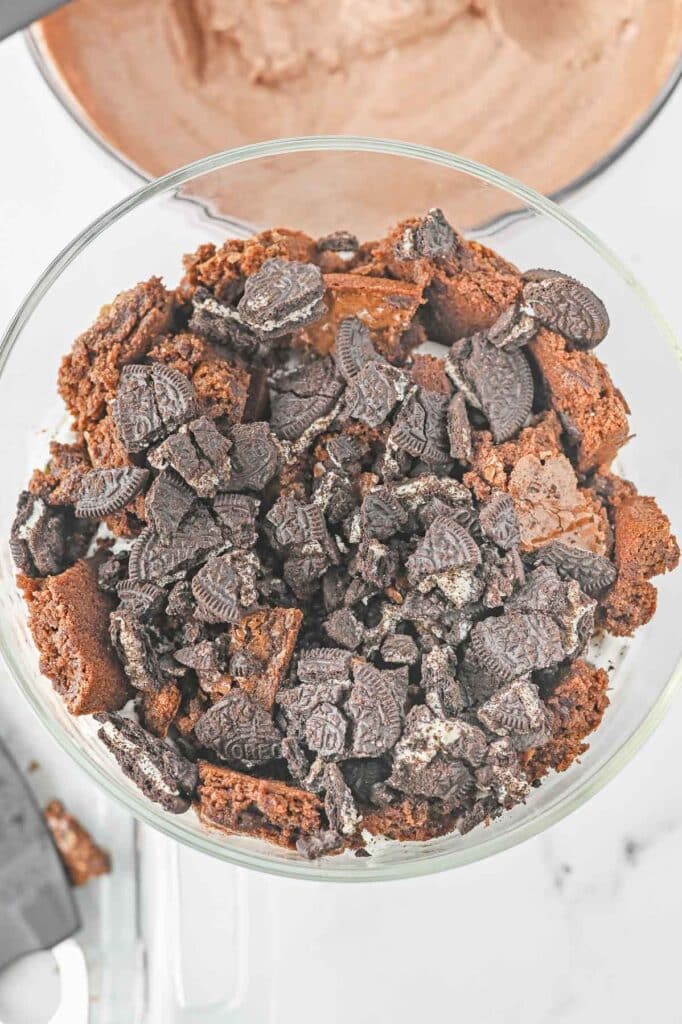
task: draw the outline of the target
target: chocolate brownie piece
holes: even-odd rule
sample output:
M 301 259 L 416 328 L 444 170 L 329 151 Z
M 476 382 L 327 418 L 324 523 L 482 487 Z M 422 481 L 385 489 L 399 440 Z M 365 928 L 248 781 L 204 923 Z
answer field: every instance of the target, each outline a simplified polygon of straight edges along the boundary
M 402 362 L 412 347 L 420 341 L 419 335 L 405 335 L 423 298 L 419 285 L 383 278 L 340 273 L 324 275 L 325 292 L 324 299 L 328 311 L 324 316 L 301 332 L 307 344 L 320 354 L 328 354 L 334 350 L 336 332 L 342 320 L 349 317 L 357 317 L 369 328 L 375 348 L 390 361 Z
M 96 844 L 89 832 L 84 828 L 76 818 L 67 812 L 60 800 L 52 800 L 44 809 L 44 817 L 72 885 L 81 886 L 96 877 L 110 873 L 111 865 L 108 853 Z
M 542 328 L 528 346 L 544 380 L 552 405 L 560 417 L 569 441 L 577 449 L 577 469 L 584 473 L 610 464 L 619 448 L 625 443 L 629 436 L 628 407 L 621 393 L 613 384 L 606 368 L 592 353 L 569 349 L 566 339 Z
M 530 781 L 540 779 L 551 770 L 564 771 L 589 747 L 584 738 L 598 727 L 609 702 L 607 694 L 608 676 L 605 670 L 596 668 L 583 660 L 577 660 L 570 667 L 551 693 L 546 702 L 551 715 L 551 739 L 543 745 L 520 754 L 525 773 Z
M 28 490 L 41 497 L 48 505 L 74 505 L 78 499 L 82 475 L 91 468 L 90 458 L 84 444 L 77 442 L 70 444 L 62 444 L 53 440 L 49 448 L 50 456 L 47 466 L 42 470 L 38 469 L 33 472 Z
M 78 429 L 83 430 L 101 418 L 105 411 L 107 402 L 114 396 L 121 366 L 142 359 L 157 337 L 167 331 L 170 325 L 173 311 L 173 297 L 163 286 L 159 278 L 155 277 L 119 294 L 110 305 L 103 307 L 95 323 L 76 339 L 70 353 L 63 358 L 59 372 L 59 390 Z
M 383 836 L 394 840 L 423 842 L 448 833 L 454 828 L 455 816 L 451 813 L 441 811 L 427 800 L 408 799 L 382 808 L 363 808 L 362 829 L 372 835 Z
M 112 648 L 109 636 L 109 615 L 114 606 L 113 600 L 98 588 L 96 567 L 93 561 L 81 560 L 61 574 L 40 580 L 21 577 L 20 583 L 29 607 L 29 625 L 39 652 L 41 671 L 49 678 L 71 714 L 78 715 L 117 710 L 126 703 L 131 691 L 121 666 Z
M 613 499 L 611 506 L 614 533 L 614 560 L 619 573 L 616 582 L 606 597 L 603 608 L 603 624 L 608 631 L 618 636 L 630 636 L 639 626 L 649 622 L 656 609 L 657 597 L 656 588 L 648 581 L 654 576 L 675 569 L 679 562 L 680 552 L 676 539 L 672 536 L 668 517 L 660 510 L 654 498 L 637 494 L 634 488 Z
M 413 381 L 425 390 L 434 392 L 441 395 L 450 396 L 453 390 L 451 382 L 446 372 L 444 359 L 432 355 L 416 353 L 412 358 L 412 363 L 410 371 L 410 375 Z
M 252 777 L 227 768 L 200 761 L 196 808 L 200 819 L 206 824 L 228 833 L 240 833 L 263 839 L 293 849 L 300 838 L 317 834 L 321 830 L 323 822 L 323 805 L 316 795 L 280 781 Z
M 493 490 L 508 492 L 513 498 L 519 524 L 522 550 L 529 551 L 550 541 L 559 539 L 603 554 L 607 550 L 609 538 L 609 523 L 603 504 L 590 488 L 581 486 L 572 464 L 562 450 L 560 422 L 553 411 L 539 416 L 535 423 L 521 431 L 517 439 L 495 446 L 488 431 L 474 432 L 473 439 L 472 469 L 464 475 L 464 482 L 473 489 L 479 499 L 489 496 Z
M 268 710 L 273 707 L 277 692 L 291 661 L 303 619 L 303 612 L 297 608 L 273 608 L 254 612 L 243 617 L 239 623 L 230 629 L 230 652 L 233 666 L 240 664 L 247 667 L 246 674 L 236 675 L 236 682 L 262 706 Z
M 167 737 L 169 729 L 179 712 L 182 696 L 182 691 L 176 683 L 170 682 L 157 691 L 148 691 L 140 694 L 138 709 L 141 723 L 147 731 L 158 737 L 163 739 Z
M 417 284 L 424 289 L 425 305 L 420 314 L 431 339 L 449 345 L 459 338 L 469 336 L 492 325 L 503 310 L 512 305 L 520 295 L 522 283 L 518 269 L 482 244 L 464 238 L 449 225 L 441 211 L 436 209 L 419 218 L 411 218 L 400 223 L 373 249 L 371 262 L 364 272 L 381 273 Z
M 200 407 L 204 415 L 213 418 L 223 418 L 228 425 L 242 422 L 250 391 L 250 375 L 243 367 L 222 359 L 214 359 L 202 362 L 194 371 L 192 380 Z

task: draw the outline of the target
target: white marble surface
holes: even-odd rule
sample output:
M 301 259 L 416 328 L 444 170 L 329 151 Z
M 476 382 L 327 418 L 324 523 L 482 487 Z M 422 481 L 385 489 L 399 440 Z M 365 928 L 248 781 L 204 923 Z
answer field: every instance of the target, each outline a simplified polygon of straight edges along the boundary
M 392 1021 L 461 1018 L 472 1024 L 590 1024 L 598 1022 L 677 1024 L 682 1018 L 676 962 L 682 938 L 682 795 L 679 764 L 682 704 L 678 699 L 666 720 L 628 768 L 589 803 L 544 835 L 489 861 L 435 878 L 382 886 L 334 888 L 244 876 L 214 864 L 210 869 L 212 884 L 236 889 L 235 906 L 245 899 L 257 908 L 255 945 L 268 959 L 269 998 L 255 958 L 240 968 L 249 993 L 240 1010 L 224 1014 L 174 1014 L 169 984 L 152 994 L 150 1021 L 316 1021 Z M 104 158 L 57 105 L 32 66 L 21 39 L 0 43 L 0 139 L 0 236 L 3 254 L 0 276 L 0 322 L 5 322 L 45 264 L 82 226 L 132 187 L 130 174 Z M 682 235 L 682 201 L 680 197 L 682 94 L 680 90 L 656 123 L 618 165 L 569 206 L 631 265 L 678 332 L 682 333 L 679 240 Z M 64 757 L 0 679 L 0 732 L 11 731 L 23 759 L 36 758 L 48 766 L 39 786 L 44 793 L 55 788 L 93 824 L 90 786 L 64 764 Z M 164 841 L 147 836 L 143 844 L 147 867 L 171 856 Z M 147 903 L 147 921 L 159 921 L 158 906 Z M 26 1004 L 21 1020 L 40 1020 Z M 152 984 L 166 975 L 157 965 Z M 111 1024 L 132 1024 L 112 1014 Z

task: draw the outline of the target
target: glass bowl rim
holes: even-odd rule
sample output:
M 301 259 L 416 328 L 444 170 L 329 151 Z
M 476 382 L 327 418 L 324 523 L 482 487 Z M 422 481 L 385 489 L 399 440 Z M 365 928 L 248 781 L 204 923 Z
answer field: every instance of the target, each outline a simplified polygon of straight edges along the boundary
M 65 751 L 110 796 L 141 821 L 189 847 L 232 864 L 283 877 L 334 882 L 376 882 L 429 875 L 477 861 L 513 847 L 551 827 L 591 798 L 622 770 L 663 719 L 682 680 L 682 655 L 678 660 L 660 695 L 632 733 L 591 778 L 581 783 L 569 797 L 559 796 L 531 821 L 517 825 L 502 835 L 485 839 L 474 848 L 464 848 L 400 863 L 372 865 L 371 859 L 363 860 L 361 869 L 350 861 L 329 869 L 324 866 L 330 861 L 279 861 L 264 854 L 230 848 L 220 833 L 188 835 L 178 820 L 112 779 L 67 735 L 24 677 L 0 628 L 0 655 L 12 678 L 45 728 Z M 638 296 L 682 367 L 682 348 L 671 329 L 643 287 L 617 255 L 575 217 L 532 189 L 490 167 L 439 149 L 406 142 L 361 136 L 311 136 L 276 139 L 222 151 L 191 163 L 141 186 L 93 220 L 51 261 L 28 292 L 0 340 L 0 376 L 28 320 L 56 280 L 96 237 L 145 202 L 175 189 L 195 177 L 244 162 L 303 152 L 363 152 L 416 159 L 461 172 L 511 194 L 514 198 L 576 234 L 602 258 Z

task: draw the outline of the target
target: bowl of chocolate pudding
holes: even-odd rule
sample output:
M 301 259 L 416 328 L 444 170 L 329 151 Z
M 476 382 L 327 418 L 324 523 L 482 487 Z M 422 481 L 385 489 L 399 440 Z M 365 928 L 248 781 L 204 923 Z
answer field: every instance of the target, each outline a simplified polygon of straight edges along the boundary
M 605 0 L 601 3 L 524 0 L 384 0 L 363 6 L 349 0 L 278 2 L 266 0 L 74 0 L 34 26 L 28 38 L 39 67 L 65 107 L 94 139 L 143 178 L 153 178 L 214 152 L 277 137 L 343 134 L 402 139 L 451 151 L 493 167 L 556 199 L 564 198 L 597 176 L 624 152 L 656 116 L 676 86 L 682 72 L 682 0 Z M 509 212 L 504 196 L 481 193 L 466 198 L 470 228 Z M 308 205 L 307 169 L 292 167 L 287 185 L 292 223 Z M 400 194 L 409 195 L 415 210 L 429 204 L 409 170 L 389 187 L 397 194 L 385 197 L 386 212 Z M 368 188 L 363 162 L 345 169 L 342 193 L 362 195 Z M 203 194 L 195 181 L 195 194 L 220 214 L 230 213 L 229 196 Z M 256 195 L 263 191 L 264 179 L 250 167 L 242 185 Z M 262 223 L 271 223 L 265 195 Z

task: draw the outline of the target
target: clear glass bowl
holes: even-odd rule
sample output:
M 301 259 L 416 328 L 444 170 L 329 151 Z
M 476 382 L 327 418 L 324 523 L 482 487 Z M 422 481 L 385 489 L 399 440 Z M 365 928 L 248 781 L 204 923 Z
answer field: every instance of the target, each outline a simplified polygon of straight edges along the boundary
M 663 716 L 681 679 L 682 635 L 679 628 L 680 573 L 659 580 L 659 614 L 631 641 L 603 640 L 592 655 L 599 662 L 611 666 L 611 705 L 585 756 L 566 773 L 551 776 L 528 800 L 486 828 L 416 844 L 379 843 L 369 859 L 345 855 L 312 862 L 260 841 L 206 830 L 192 813 L 175 818 L 147 801 L 123 775 L 95 736 L 95 722 L 69 716 L 40 672 L 6 543 L 18 493 L 34 467 L 43 463 L 49 439 L 67 423 L 56 391 L 57 367 L 74 338 L 118 291 L 157 273 L 174 285 L 181 273 L 180 257 L 201 243 L 271 225 L 298 227 L 316 236 L 344 226 L 364 238 L 375 237 L 403 216 L 417 214 L 406 191 L 392 185 L 418 177 L 431 206 L 441 206 L 452 223 L 465 222 L 467 197 L 482 189 L 502 194 L 511 207 L 523 207 L 523 218 L 508 217 L 474 235 L 520 266 L 556 267 L 587 282 L 606 302 L 613 322 L 609 336 L 599 351 L 631 405 L 634 436 L 619 458 L 618 471 L 636 482 L 641 492 L 655 494 L 678 532 L 682 532 L 682 481 L 679 468 L 680 349 L 658 312 L 626 267 L 584 227 L 547 199 L 494 171 L 441 151 L 374 139 L 321 137 L 269 142 L 214 155 L 142 187 L 89 226 L 45 269 L 9 326 L 0 349 L 0 430 L 3 476 L 0 500 L 1 564 L 0 648 L 12 677 L 51 734 L 99 785 L 140 819 L 178 841 L 232 863 L 280 875 L 324 881 L 370 881 L 421 875 L 473 862 L 514 845 L 554 824 L 594 794 L 626 764 Z M 309 168 L 309 205 L 303 223 L 291 224 L 287 206 L 287 179 L 290 168 Z M 201 176 L 203 193 L 230 197 L 230 219 L 183 199 L 182 190 Z M 368 186 L 362 202 L 343 190 L 348 163 L 362 168 Z M 251 188 L 239 193 L 245 175 L 263 182 L 262 203 Z M 371 199 L 383 191 L 380 223 Z

